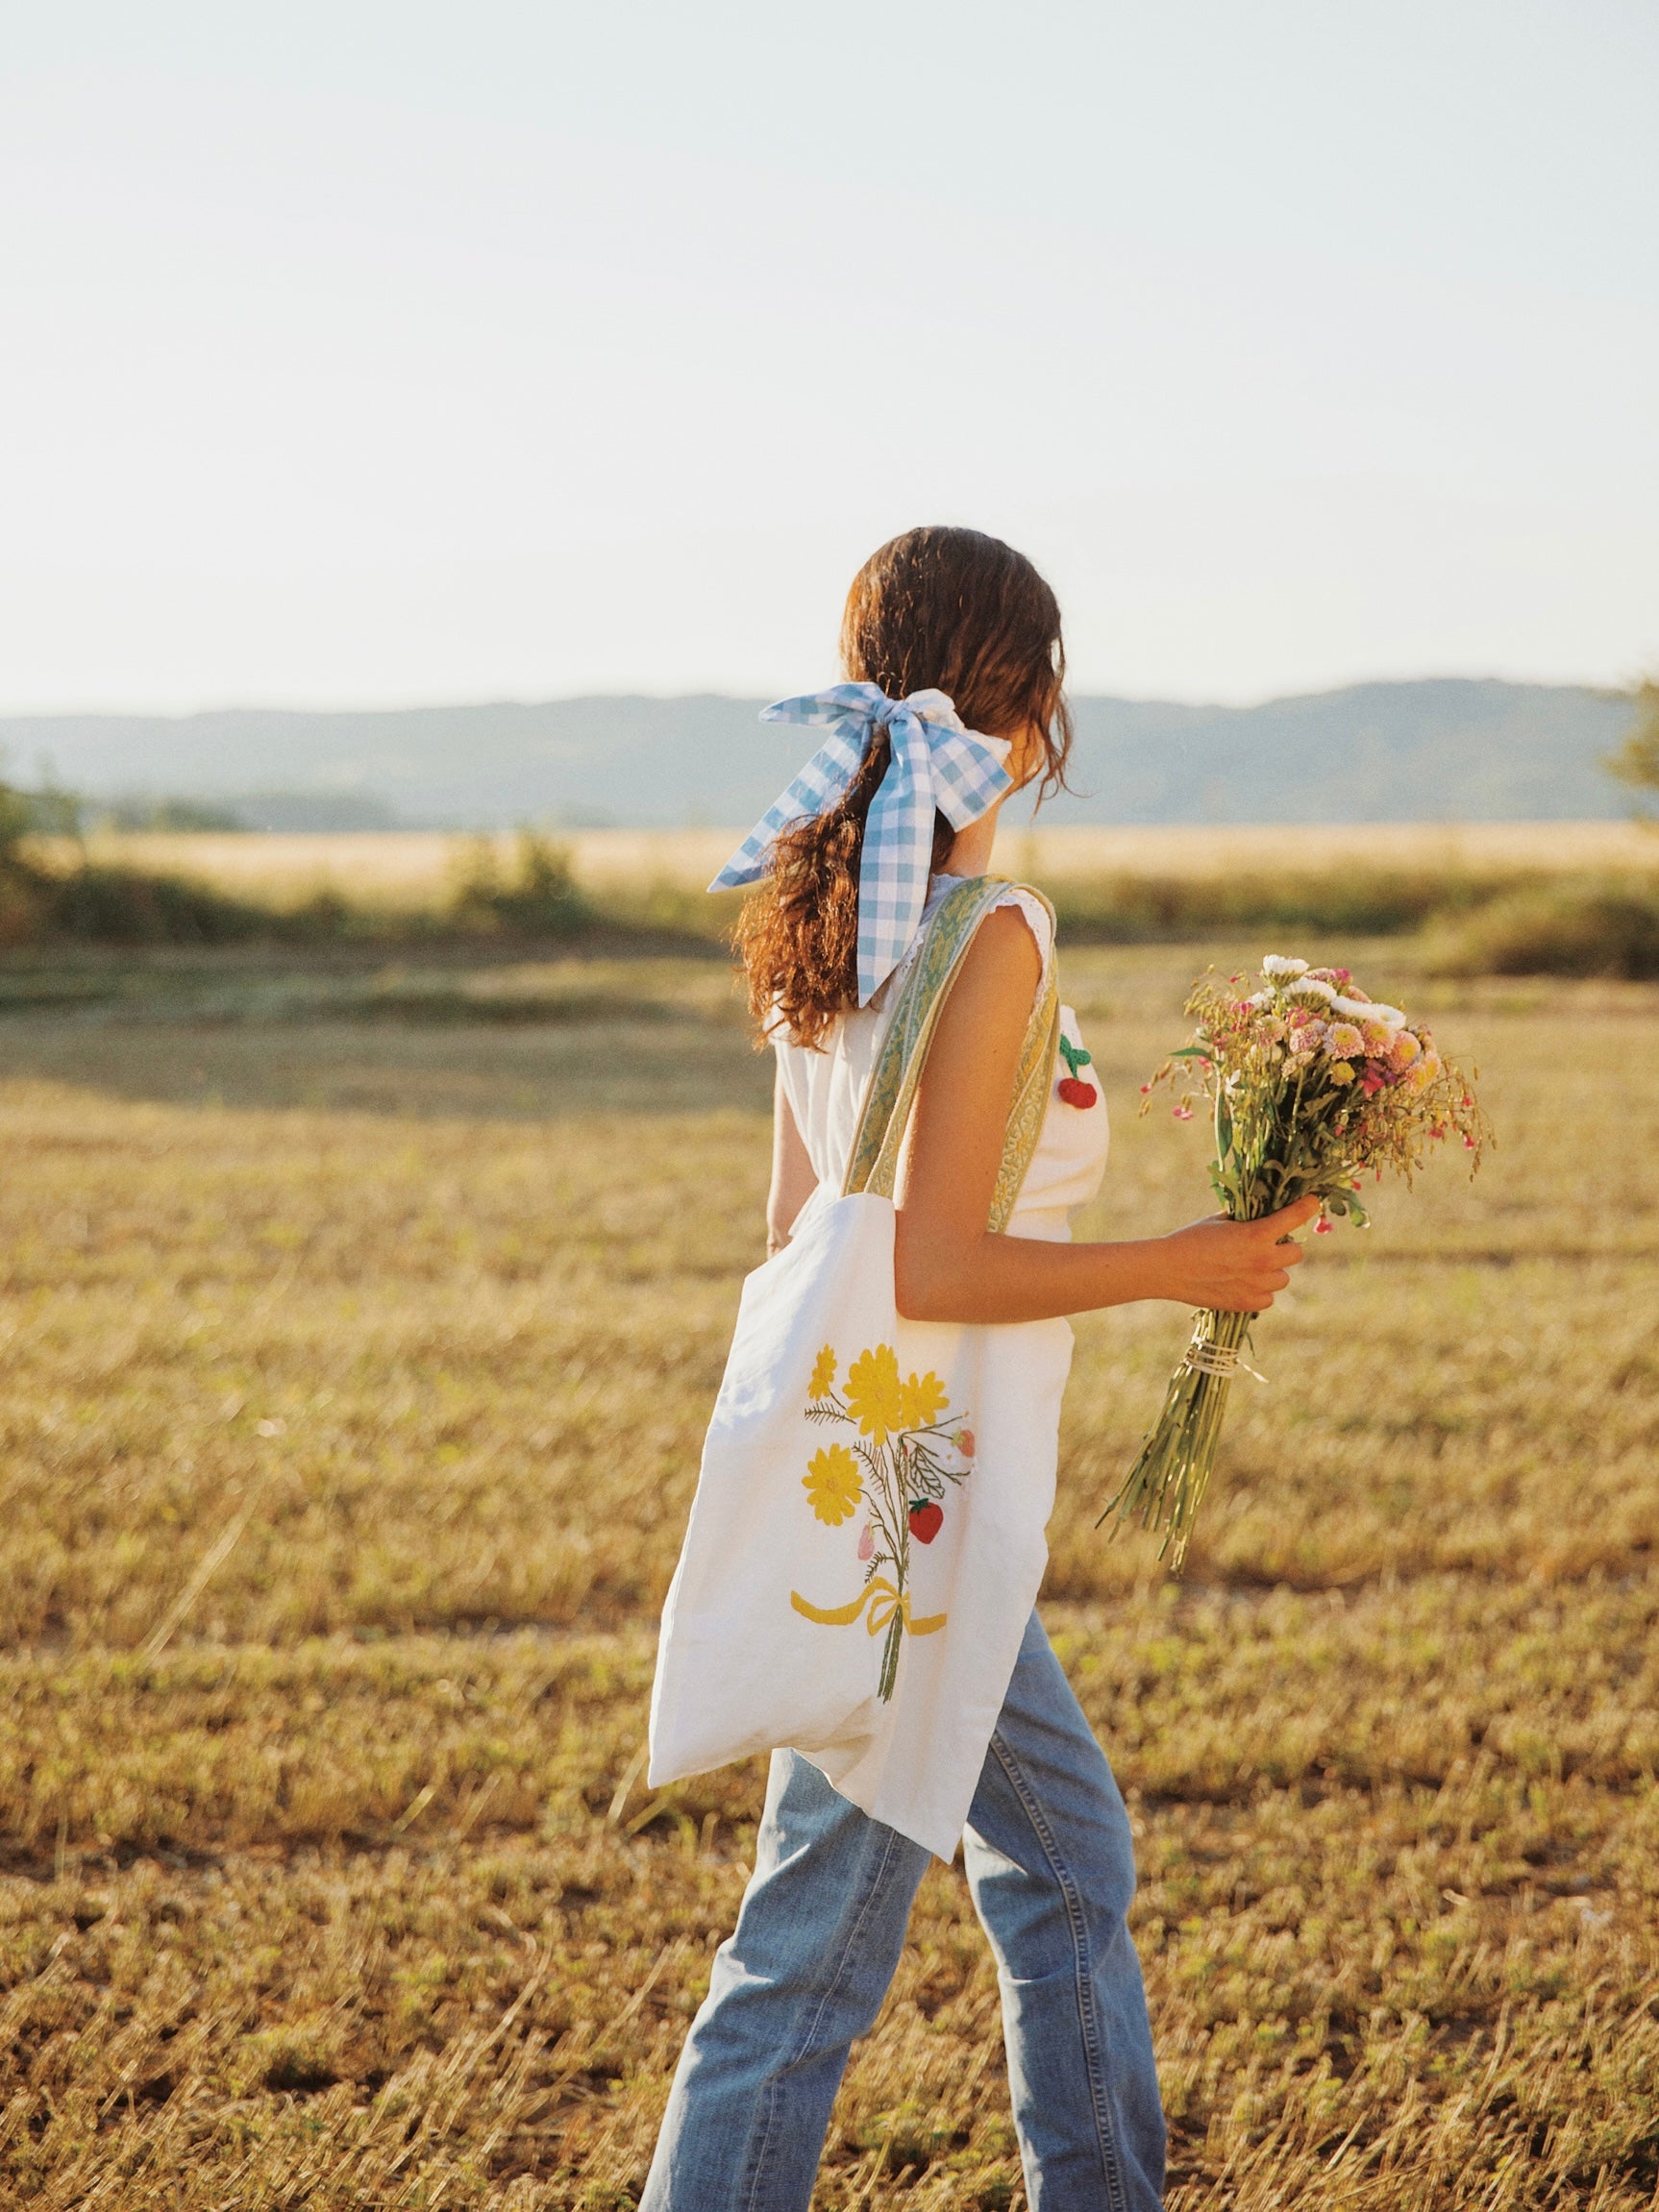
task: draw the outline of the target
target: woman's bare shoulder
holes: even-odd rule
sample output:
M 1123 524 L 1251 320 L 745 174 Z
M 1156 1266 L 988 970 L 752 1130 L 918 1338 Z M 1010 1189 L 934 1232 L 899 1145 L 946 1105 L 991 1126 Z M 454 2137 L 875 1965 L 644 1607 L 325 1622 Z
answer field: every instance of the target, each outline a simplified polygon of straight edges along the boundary
M 941 1020 L 971 1019 L 976 1027 L 1004 1021 L 1024 1028 L 1042 974 L 1043 955 L 1028 922 L 1016 904 L 994 908 L 979 924 L 959 970 Z
M 1010 900 L 992 909 L 979 923 L 966 958 L 1023 975 L 1041 971 L 1045 949 L 1022 905 Z

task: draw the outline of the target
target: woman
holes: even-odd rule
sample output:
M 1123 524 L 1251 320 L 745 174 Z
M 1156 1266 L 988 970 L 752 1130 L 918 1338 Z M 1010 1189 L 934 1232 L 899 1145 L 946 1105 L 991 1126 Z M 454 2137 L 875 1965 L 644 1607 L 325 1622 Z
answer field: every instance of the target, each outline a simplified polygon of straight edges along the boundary
M 859 886 L 873 804 L 904 773 L 890 732 L 962 730 L 1004 765 L 994 789 L 1060 783 L 1071 735 L 1057 603 L 1030 563 L 1000 541 L 967 530 L 926 528 L 882 546 L 854 580 L 841 630 L 844 669 L 869 704 L 857 765 L 804 815 L 805 775 L 749 840 L 728 880 L 765 874 L 739 932 L 754 1004 L 779 1057 L 768 1243 L 780 1250 L 816 1190 L 838 1190 L 883 1024 L 925 923 L 954 881 L 987 873 L 1001 799 L 950 797 L 958 826 L 935 815 L 926 897 L 877 900 Z M 1161 2202 L 1165 2140 L 1143 1983 L 1126 1921 L 1134 1882 L 1129 1826 L 1116 1783 L 1033 1612 L 984 1759 L 963 1840 L 967 1880 L 999 1964 L 1012 2103 L 1032 2212 L 1151 2212 Z M 987 1325 L 1028 1323 L 1149 1297 L 1219 1310 L 1265 1311 L 1302 1254 L 1286 1234 L 1318 1211 L 1313 1199 L 1255 1224 L 1210 1219 L 1155 1240 L 1071 1244 L 1070 1212 L 1098 1187 L 1106 1149 L 1105 1116 L 1069 1010 L 1061 1032 L 1071 1078 L 1051 1090 L 1037 1146 L 1004 1234 L 986 1229 L 1028 1022 L 1054 954 L 1044 902 L 1012 886 L 981 920 L 939 1016 L 915 1098 L 898 1197 L 895 1271 L 898 1310 L 905 1319 Z M 682 2052 L 641 2212 L 805 2212 L 851 2041 L 871 2028 L 896 1966 L 928 1851 L 839 1795 L 816 1765 L 787 1750 L 774 1755 L 754 1876 Z

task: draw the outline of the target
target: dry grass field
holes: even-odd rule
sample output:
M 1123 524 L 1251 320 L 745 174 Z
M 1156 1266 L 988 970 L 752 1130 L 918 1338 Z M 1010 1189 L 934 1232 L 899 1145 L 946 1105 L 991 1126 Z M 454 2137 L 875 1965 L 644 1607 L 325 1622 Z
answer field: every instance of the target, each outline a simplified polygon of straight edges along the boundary
M 759 1256 L 768 1086 L 717 965 L 690 960 L 354 980 L 260 956 L 109 962 L 0 968 L 4 1396 L 0 1400 L 0 2202 L 136 2212 L 372 2207 L 625 2208 L 636 2200 L 677 2045 L 741 1894 L 761 1782 L 747 1767 L 650 1796 L 639 1779 L 653 1635 L 743 1273 Z M 1149 1307 L 1080 1322 L 1044 1612 L 1130 1801 L 1143 1876 L 1135 1921 L 1164 2068 L 1176 2212 L 1653 2206 L 1659 2172 L 1659 988 L 1422 982 L 1396 944 L 1342 947 L 1374 988 L 1436 1004 L 1442 1040 L 1480 1064 L 1500 1144 L 1473 1188 L 1447 1162 L 1411 1197 L 1380 1192 L 1375 1229 L 1324 1240 L 1256 1347 L 1270 1387 L 1240 1386 L 1221 1472 L 1182 1585 L 1090 1524 L 1157 1405 L 1186 1317 Z M 934 1867 L 882 2022 L 853 2058 L 818 2197 L 824 2210 L 1021 2206 L 989 1969 L 957 1870 Z M 1074 952 L 1065 969 L 1116 1109 L 1115 1156 L 1090 1231 L 1135 1235 L 1205 1210 L 1201 1138 L 1132 1111 L 1136 1085 L 1176 1036 L 1191 948 Z
M 1433 871 L 1472 880 L 1516 873 L 1650 872 L 1659 867 L 1659 835 L 1637 822 L 1598 822 L 1179 827 L 1009 827 L 1000 839 L 997 864 L 1003 872 L 1063 880 L 1122 874 L 1207 878 L 1231 873 Z M 87 855 L 96 862 L 204 880 L 234 894 L 286 905 L 326 891 L 363 905 L 406 912 L 431 908 L 464 862 L 468 841 L 433 831 L 322 835 L 222 833 L 100 835 L 88 841 Z M 557 833 L 582 884 L 600 896 L 616 888 L 655 883 L 700 892 L 744 834 L 744 826 L 668 831 L 589 830 Z M 40 856 L 60 868 L 75 864 L 82 849 L 66 841 L 42 840 Z M 513 839 L 493 840 L 501 863 L 510 863 Z

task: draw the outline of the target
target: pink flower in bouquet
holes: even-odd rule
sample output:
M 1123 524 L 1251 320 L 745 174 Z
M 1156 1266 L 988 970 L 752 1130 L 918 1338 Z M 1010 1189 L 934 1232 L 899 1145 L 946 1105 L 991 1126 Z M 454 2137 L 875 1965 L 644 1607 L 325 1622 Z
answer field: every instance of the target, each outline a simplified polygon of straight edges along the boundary
M 1172 1109 L 1173 1118 L 1179 1121 L 1187 1121 L 1193 1118 L 1193 1108 L 1184 1102 L 1180 1102 Z
M 1409 1068 L 1419 1057 L 1423 1047 L 1416 1035 L 1408 1029 L 1402 1029 L 1394 1035 L 1389 1050 L 1389 1056 L 1397 1069 L 1402 1071 Z
M 1327 1047 L 1334 1058 L 1346 1061 L 1362 1058 L 1366 1051 L 1366 1041 L 1361 1031 L 1353 1023 L 1340 1021 L 1330 1025 Z

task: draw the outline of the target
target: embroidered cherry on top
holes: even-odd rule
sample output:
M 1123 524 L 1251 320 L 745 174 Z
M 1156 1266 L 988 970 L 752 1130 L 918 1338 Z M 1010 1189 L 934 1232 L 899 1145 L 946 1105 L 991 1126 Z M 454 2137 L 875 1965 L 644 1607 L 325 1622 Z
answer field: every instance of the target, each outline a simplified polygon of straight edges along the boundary
M 1057 1083 L 1057 1094 L 1063 1102 L 1078 1110 L 1092 1108 L 1100 1095 L 1092 1083 L 1079 1079 L 1078 1069 L 1092 1064 L 1092 1054 L 1079 1045 L 1074 1045 L 1062 1035 L 1058 1047 L 1068 1066 L 1069 1074 Z

